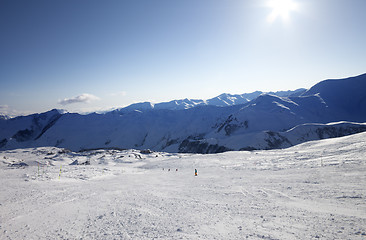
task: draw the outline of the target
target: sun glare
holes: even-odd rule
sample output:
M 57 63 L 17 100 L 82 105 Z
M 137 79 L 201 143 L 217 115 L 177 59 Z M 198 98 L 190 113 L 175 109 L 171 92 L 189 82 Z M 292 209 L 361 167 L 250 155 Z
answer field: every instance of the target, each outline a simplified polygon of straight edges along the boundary
M 296 3 L 292 0 L 269 0 L 267 6 L 272 9 L 272 10 L 269 16 L 268 15 L 268 20 L 269 22 L 273 22 L 278 18 L 282 18 L 282 20 L 286 21 L 289 19 L 289 15 L 291 11 L 293 11 L 297 10 L 298 7 Z

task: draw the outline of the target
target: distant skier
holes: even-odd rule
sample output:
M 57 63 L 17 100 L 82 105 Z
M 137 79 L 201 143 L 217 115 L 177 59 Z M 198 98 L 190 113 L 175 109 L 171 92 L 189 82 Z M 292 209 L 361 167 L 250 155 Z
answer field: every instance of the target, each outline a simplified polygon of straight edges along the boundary
M 197 176 L 197 169 L 195 169 L 195 176 Z

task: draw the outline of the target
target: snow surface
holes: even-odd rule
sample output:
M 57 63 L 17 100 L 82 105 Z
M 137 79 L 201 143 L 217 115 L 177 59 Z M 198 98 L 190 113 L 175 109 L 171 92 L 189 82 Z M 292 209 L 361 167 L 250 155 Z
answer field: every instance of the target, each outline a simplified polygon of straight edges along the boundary
M 0 239 L 205 239 L 366 239 L 366 132 L 350 136 L 304 143 L 287 149 L 279 150 L 242 152 L 229 152 L 218 154 L 174 154 L 159 152 L 143 154 L 136 150 L 99 150 L 76 153 L 53 147 L 34 148 L 0 151 Z M 70 165 L 76 161 L 80 164 L 90 161 L 90 165 Z M 194 169 L 198 169 L 198 176 L 194 177 Z

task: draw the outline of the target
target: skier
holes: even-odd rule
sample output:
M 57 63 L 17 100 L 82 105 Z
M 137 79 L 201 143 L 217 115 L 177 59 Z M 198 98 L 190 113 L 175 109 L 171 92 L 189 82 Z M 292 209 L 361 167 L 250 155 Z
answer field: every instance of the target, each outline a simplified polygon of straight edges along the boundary
M 195 169 L 195 176 L 197 176 L 197 169 Z

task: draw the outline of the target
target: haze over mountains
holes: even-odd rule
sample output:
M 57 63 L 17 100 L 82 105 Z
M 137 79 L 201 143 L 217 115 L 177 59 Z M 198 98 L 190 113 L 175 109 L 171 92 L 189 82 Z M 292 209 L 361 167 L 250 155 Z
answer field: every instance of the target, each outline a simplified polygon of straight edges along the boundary
M 54 146 L 67 148 L 76 151 L 99 148 L 144 149 L 148 148 L 156 151 L 210 153 L 232 150 L 270 149 L 288 147 L 306 141 L 341 136 L 366 131 L 366 73 L 359 76 L 336 80 L 325 80 L 308 89 L 301 89 L 294 91 L 270 93 L 255 92 L 250 94 L 232 95 L 226 94 L 207 100 L 193 100 L 187 99 L 155 104 L 149 102 L 134 104 L 127 107 L 102 114 L 95 113 L 83 115 L 54 110 L 44 113 L 7 119 L 6 117 L 0 118 L 0 150 L 9 149 L 45 146 Z

